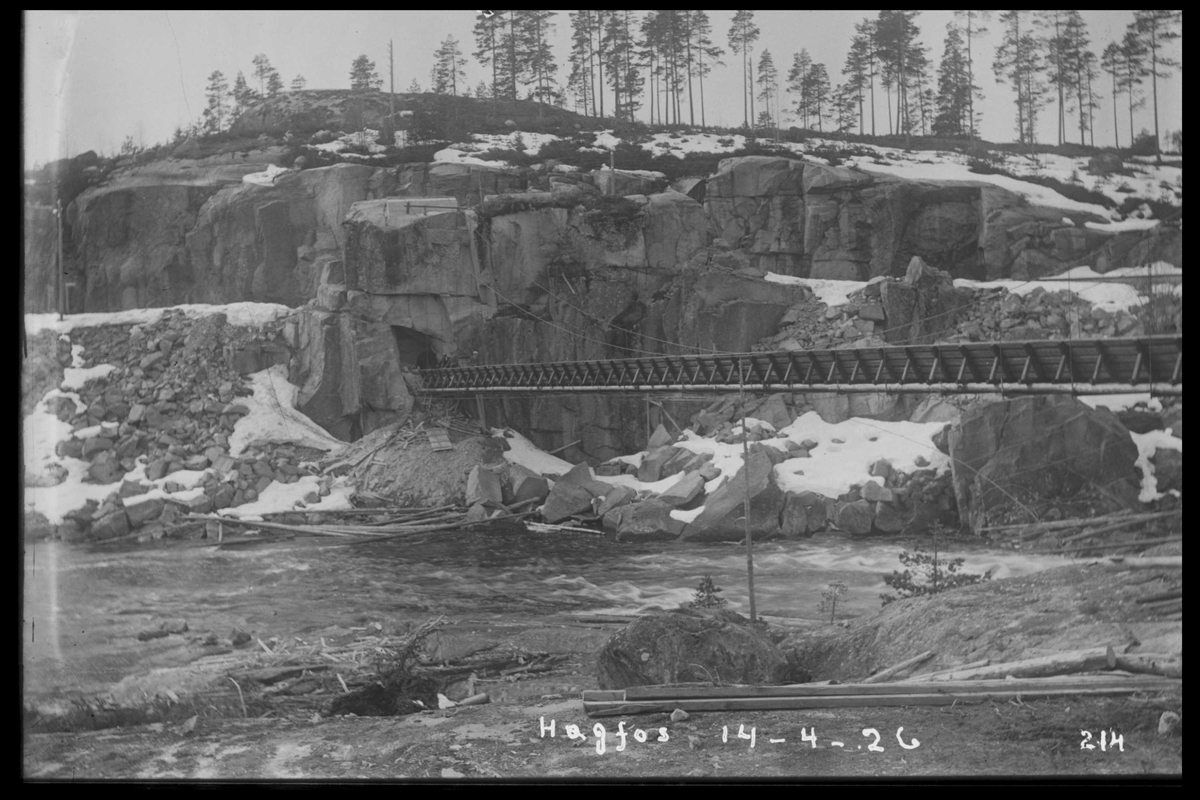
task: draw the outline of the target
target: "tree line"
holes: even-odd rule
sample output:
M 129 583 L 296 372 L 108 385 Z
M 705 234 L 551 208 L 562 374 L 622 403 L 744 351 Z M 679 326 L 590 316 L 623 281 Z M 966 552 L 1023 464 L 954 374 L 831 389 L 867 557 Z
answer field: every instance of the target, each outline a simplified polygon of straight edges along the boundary
M 215 70 L 208 76 L 205 94 L 206 104 L 201 120 L 190 133 L 214 134 L 224 132 L 236 118 L 257 103 L 275 98 L 283 91 L 284 85 L 279 72 L 273 67 L 265 54 L 260 53 L 252 58 L 253 68 L 249 82 L 243 71 L 238 71 L 231 89 L 223 72 Z M 298 73 L 291 82 L 290 89 L 296 91 L 305 89 L 306 79 Z M 176 129 L 176 139 L 184 135 L 183 129 Z
M 741 60 L 743 127 L 753 133 L 780 128 L 786 113 L 806 129 L 843 133 L 938 136 L 976 138 L 981 124 L 978 43 L 992 22 L 992 11 L 959 10 L 947 26 L 937 71 L 918 28 L 919 11 L 887 10 L 857 22 L 837 83 L 826 64 L 814 62 L 805 48 L 793 54 L 784 77 L 769 50 L 754 51 L 761 34 L 752 11 L 735 11 L 723 47 L 714 41 L 713 24 L 707 12 L 696 10 L 629 11 L 583 10 L 568 13 L 571 35 L 565 86 L 559 87 L 559 68 L 550 41 L 556 29 L 556 12 L 510 10 L 476 17 L 473 56 L 489 74 L 474 87 L 473 96 L 499 101 L 523 98 L 573 109 L 582 115 L 630 120 L 643 111 L 652 125 L 707 124 L 705 80 L 727 58 Z M 1160 142 L 1157 82 L 1170 78 L 1181 64 L 1167 49 L 1180 35 L 1181 11 L 1136 11 L 1122 39 L 1108 44 L 1097 57 L 1084 20 L 1078 11 L 1011 11 L 1000 12 L 994 20 L 1001 38 L 990 66 L 997 82 L 1011 89 L 1016 99 L 1015 133 L 1020 144 L 1035 144 L 1038 119 L 1045 113 L 1055 113 L 1057 143 L 1063 144 L 1077 132 L 1080 144 L 1094 144 L 1094 123 L 1106 91 L 1110 93 L 1117 147 L 1121 147 L 1118 116 L 1127 112 L 1130 144 L 1134 139 L 1133 113 L 1152 99 L 1156 142 Z M 203 130 L 216 133 L 250 104 L 275 97 L 284 85 L 265 55 L 256 55 L 250 81 L 239 71 L 231 91 L 219 70 L 209 76 Z M 434 52 L 429 89 L 437 94 L 470 95 L 465 70 L 467 59 L 456 38 L 447 36 Z M 354 91 L 378 89 L 381 84 L 373 63 L 363 54 L 352 63 L 350 82 Z M 304 78 L 297 75 L 290 88 L 303 89 Z M 423 91 L 415 78 L 408 91 Z

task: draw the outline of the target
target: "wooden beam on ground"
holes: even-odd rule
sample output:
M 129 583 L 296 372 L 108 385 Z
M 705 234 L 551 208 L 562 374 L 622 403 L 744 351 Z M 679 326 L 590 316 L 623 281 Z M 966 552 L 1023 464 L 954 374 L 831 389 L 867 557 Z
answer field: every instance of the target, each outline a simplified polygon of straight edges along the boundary
M 869 685 L 853 684 L 815 687 L 832 691 L 828 694 L 814 694 L 783 696 L 677 697 L 638 700 L 613 698 L 613 692 L 583 692 L 584 710 L 590 716 L 615 716 L 648 713 L 669 713 L 676 709 L 692 712 L 717 711 L 801 710 L 818 708 L 904 706 L 934 706 L 1049 697 L 1091 695 L 1118 695 L 1149 691 L 1167 691 L 1181 689 L 1181 679 L 1151 678 L 1088 679 L 1028 681 L 972 682 L 955 684 L 952 692 L 947 685 L 902 683 Z M 863 693 L 864 689 L 891 690 L 891 693 Z M 728 691 L 736 687 L 710 687 L 715 691 Z M 794 687 L 741 687 L 746 688 L 798 688 Z M 929 688 L 947 690 L 929 692 Z
M 890 680 L 892 677 L 920 664 L 934 656 L 933 651 L 927 651 L 918 655 L 872 675 L 860 682 L 865 684 L 880 683 Z
M 1003 679 L 1010 675 L 1014 678 L 1039 678 L 1113 668 L 1111 647 L 1097 647 L 1083 650 L 1072 651 L 1041 657 L 1002 663 L 945 673 L 943 677 L 932 679 L 936 681 L 957 681 Z
M 1108 686 L 1126 686 L 1131 679 L 1127 677 L 1101 675 L 1093 677 L 1067 676 L 1040 678 L 957 681 L 950 682 L 906 681 L 870 684 L 862 683 L 815 683 L 780 686 L 646 686 L 615 690 L 621 697 L 624 701 L 694 699 L 776 697 L 819 697 L 852 695 L 871 696 L 884 696 L 898 694 L 939 694 L 972 691 L 1035 689 L 1045 687 L 1059 688 L 1081 686 L 1092 688 Z M 605 693 L 585 691 L 585 698 L 599 697 Z

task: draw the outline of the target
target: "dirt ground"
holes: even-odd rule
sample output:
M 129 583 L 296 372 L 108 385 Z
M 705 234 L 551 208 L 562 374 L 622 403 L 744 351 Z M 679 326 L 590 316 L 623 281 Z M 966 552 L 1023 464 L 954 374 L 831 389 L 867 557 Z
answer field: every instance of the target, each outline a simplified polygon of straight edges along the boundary
M 829 777 L 1182 775 L 1182 737 L 1157 735 L 1158 705 L 1138 705 L 1127 699 L 1096 698 L 998 703 L 953 707 L 831 709 L 827 710 L 698 714 L 676 723 L 663 714 L 593 720 L 585 716 L 579 698 L 552 694 L 533 703 L 477 706 L 392 718 L 200 720 L 189 733 L 187 724 L 157 724 L 87 733 L 34 734 L 25 736 L 24 767 L 27 779 L 477 779 L 522 778 L 581 779 Z M 596 727 L 604 725 L 604 753 L 599 752 Z M 578 725 L 582 739 L 569 739 L 567 725 Z M 616 730 L 622 722 L 628 735 L 623 750 Z M 634 741 L 637 728 L 647 732 L 645 744 Z

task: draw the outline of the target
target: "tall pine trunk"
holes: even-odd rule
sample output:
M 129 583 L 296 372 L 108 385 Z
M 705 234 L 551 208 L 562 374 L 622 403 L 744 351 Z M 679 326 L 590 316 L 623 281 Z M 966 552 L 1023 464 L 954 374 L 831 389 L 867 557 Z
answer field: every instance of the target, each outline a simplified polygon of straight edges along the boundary
M 1117 78 L 1115 69 L 1111 72 L 1113 91 L 1112 97 L 1113 101 L 1114 121 L 1114 128 L 1115 146 L 1119 151 L 1119 131 L 1118 108 L 1118 99 Z

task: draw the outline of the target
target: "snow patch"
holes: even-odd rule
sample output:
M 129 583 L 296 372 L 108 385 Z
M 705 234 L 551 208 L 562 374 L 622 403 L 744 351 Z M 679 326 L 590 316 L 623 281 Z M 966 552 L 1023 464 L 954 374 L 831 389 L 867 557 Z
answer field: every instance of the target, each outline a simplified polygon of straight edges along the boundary
M 64 391 L 81 390 L 88 382 L 105 377 L 118 368 L 113 364 L 101 364 L 88 368 L 69 367 L 64 370 L 64 378 L 60 386 Z
M 504 458 L 511 463 L 521 465 L 539 475 L 563 475 L 576 465 L 540 450 L 525 437 L 510 428 L 504 429 L 492 429 L 493 436 L 501 436 L 506 439 L 510 449 L 504 453 Z
M 229 451 L 232 456 L 239 456 L 250 446 L 268 442 L 290 443 L 336 453 L 346 444 L 336 439 L 294 407 L 298 389 L 287 380 L 287 366 L 277 365 L 249 376 L 254 396 L 241 398 L 237 401 L 250 408 L 250 413 L 239 419 L 229 439 Z
M 866 286 L 866 282 L 823 279 L 801 278 L 768 272 L 765 277 L 766 281 L 782 284 L 807 286 L 813 291 L 818 300 L 832 307 L 846 305 L 849 301 L 849 294 L 859 290 Z
M 1167 449 L 1182 452 L 1182 439 L 1174 436 L 1168 431 L 1162 430 L 1156 430 L 1141 434 L 1131 432 L 1131 436 L 1137 447 L 1139 453 L 1136 464 L 1143 476 L 1139 499 L 1144 503 L 1152 502 L 1166 495 L 1162 492 L 1157 490 L 1157 480 L 1154 473 L 1154 466 L 1150 461 L 1157 449 Z
M 182 305 L 166 308 L 133 309 L 119 312 L 98 312 L 69 315 L 60 321 L 57 313 L 35 314 L 25 314 L 26 335 L 35 335 L 46 330 L 62 333 L 68 333 L 76 328 L 132 324 L 144 325 L 156 322 L 168 311 L 180 311 L 190 318 L 197 318 L 225 313 L 228 324 L 242 327 L 261 326 L 291 313 L 291 309 L 284 305 L 273 303 L 238 302 L 221 305 L 199 304 Z
M 291 170 L 272 164 L 263 172 L 247 174 L 243 176 L 243 182 L 248 184 L 264 186 L 273 186 L 277 177 L 282 174 L 290 172 Z

